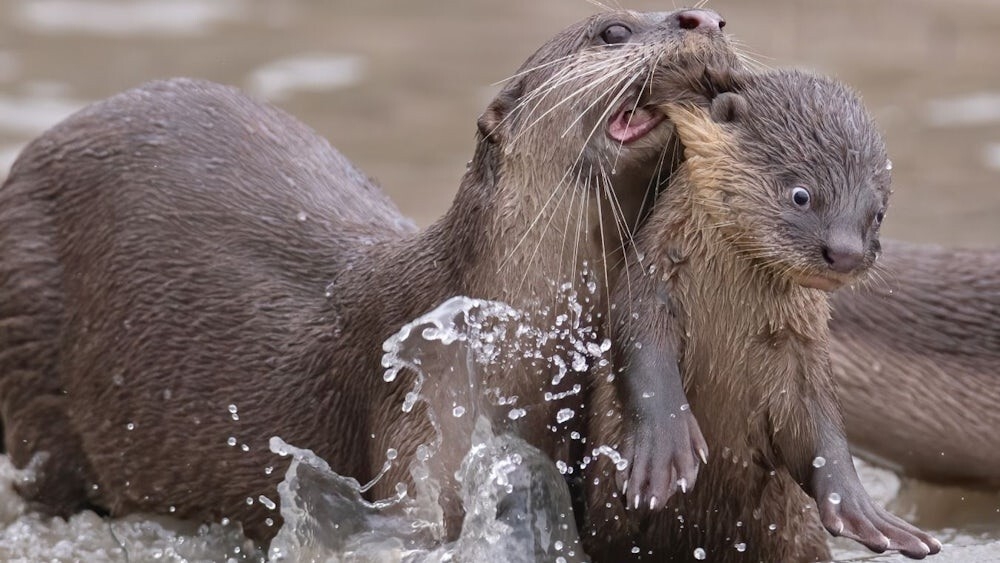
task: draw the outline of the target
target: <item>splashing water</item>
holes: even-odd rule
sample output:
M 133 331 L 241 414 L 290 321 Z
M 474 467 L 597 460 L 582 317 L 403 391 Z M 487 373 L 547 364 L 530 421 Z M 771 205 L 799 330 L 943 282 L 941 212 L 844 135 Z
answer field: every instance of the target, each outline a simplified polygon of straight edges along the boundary
M 384 344 L 386 379 L 411 376 L 413 388 L 400 408 L 410 416 L 430 416 L 436 432 L 408 468 L 412 486 L 398 485 L 393 497 L 371 503 L 362 496 L 366 488 L 352 478 L 338 475 L 317 455 L 274 438 L 270 449 L 293 459 L 278 490 L 283 524 L 266 554 L 273 561 L 396 561 L 405 562 L 482 561 L 584 561 L 563 473 L 574 467 L 562 460 L 554 461 L 507 430 L 535 414 L 523 396 L 507 393 L 493 383 L 513 369 L 533 369 L 553 386 L 540 400 L 547 402 L 579 398 L 581 388 L 576 367 L 599 365 L 611 345 L 588 330 L 589 322 L 573 310 L 552 328 L 537 328 L 528 315 L 499 303 L 457 298 L 406 325 Z M 140 515 L 108 520 L 86 510 L 66 521 L 31 514 L 10 487 L 25 474 L 14 470 L 5 456 L 0 456 L 0 560 L 171 561 L 263 561 L 266 555 L 243 536 L 238 524 L 228 522 L 201 526 L 167 517 Z M 985 561 L 997 548 L 995 535 L 964 537 L 952 534 L 942 537 L 949 545 L 939 561 Z M 443 485 L 456 487 L 466 512 L 459 538 L 444 542 L 444 514 L 439 502 Z M 437 449 L 444 442 L 467 444 L 450 475 L 442 471 Z M 551 420 L 540 421 L 557 429 L 582 417 L 580 410 L 550 409 Z M 626 463 L 613 448 L 592 443 L 586 460 L 606 454 L 618 466 Z M 871 556 L 853 545 L 837 544 L 838 559 Z M 413 409 L 420 402 L 447 406 L 442 412 Z M 403 462 L 393 447 L 386 454 L 386 465 Z M 275 498 L 259 497 L 252 500 L 271 507 Z M 514 422 L 506 417 L 514 409 L 525 412 Z M 581 440 L 579 432 L 566 430 L 571 439 Z M 862 477 L 870 487 L 874 478 L 862 471 Z M 230 405 L 229 415 L 238 415 L 238 405 Z M 746 544 L 736 543 L 735 551 L 747 550 Z

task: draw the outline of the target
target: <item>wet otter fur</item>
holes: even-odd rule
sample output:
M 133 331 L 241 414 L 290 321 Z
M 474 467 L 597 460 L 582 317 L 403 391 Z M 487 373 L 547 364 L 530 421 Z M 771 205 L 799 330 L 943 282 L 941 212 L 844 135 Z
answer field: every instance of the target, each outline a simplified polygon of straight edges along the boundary
M 837 291 L 832 295 L 831 357 L 851 446 L 859 455 L 913 477 L 941 483 L 1000 489 L 1000 411 L 995 407 L 1000 401 L 1000 250 L 987 248 L 954 248 L 885 240 L 876 275 L 869 283 Z
M 11 459 L 17 467 L 32 466 L 35 478 L 19 490 L 39 511 L 66 516 L 88 503 L 118 515 L 149 511 L 202 521 L 232 518 L 251 538 L 267 541 L 282 523 L 278 511 L 258 499 L 278 500 L 276 488 L 288 463 L 267 450 L 271 435 L 320 455 L 337 473 L 372 480 L 394 448 L 399 458 L 369 493 L 378 499 L 394 495 L 420 445 L 432 441 L 435 431 L 421 411 L 401 411 L 411 380 L 383 381 L 381 343 L 408 321 L 456 295 L 498 300 L 525 309 L 545 307 L 546 315 L 577 314 L 598 333 L 605 333 L 607 297 L 625 246 L 655 188 L 672 171 L 671 128 L 657 104 L 686 95 L 687 82 L 673 82 L 673 72 L 693 64 L 740 65 L 715 14 L 702 9 L 666 13 L 602 12 L 560 33 L 530 57 L 479 119 L 475 151 L 451 209 L 437 222 L 420 233 L 361 171 L 300 122 L 229 87 L 182 79 L 151 83 L 87 107 L 45 133 L 22 152 L 0 192 L 0 414 Z M 586 374 L 567 376 L 561 386 L 548 386 L 551 377 L 528 365 L 499 382 L 485 382 L 532 411 L 516 422 L 497 412 L 496 421 L 556 459 L 569 459 L 570 431 L 550 432 L 556 410 L 582 401 L 572 393 L 548 402 L 543 393 L 570 391 Z M 452 477 L 470 443 L 447 442 L 433 460 L 450 537 L 456 533 L 463 515 Z M 556 293 L 564 283 L 575 289 L 598 288 L 578 313 Z M 548 353 L 567 348 L 554 340 Z
M 616 340 L 624 352 L 624 371 L 617 376 L 614 388 L 595 391 L 598 432 L 611 432 L 611 439 L 595 441 L 625 450 L 631 465 L 619 472 L 601 458 L 591 471 L 602 484 L 591 498 L 589 550 L 597 560 L 621 560 L 633 553 L 656 561 L 815 561 L 829 558 L 824 529 L 856 540 L 876 551 L 894 549 L 916 559 L 938 551 L 941 543 L 874 504 L 859 482 L 849 453 L 829 362 L 828 293 L 869 269 L 879 250 L 878 232 L 890 192 L 885 144 L 856 95 L 838 82 L 798 72 L 781 71 L 734 77 L 730 90 L 713 99 L 710 108 L 682 105 L 668 108 L 687 158 L 676 171 L 636 239 L 640 256 L 616 289 Z M 694 437 L 691 412 L 710 452 L 693 480 L 659 453 Z M 620 502 L 607 502 L 615 476 L 624 477 L 625 513 Z M 616 400 L 626 408 L 624 418 L 613 417 Z

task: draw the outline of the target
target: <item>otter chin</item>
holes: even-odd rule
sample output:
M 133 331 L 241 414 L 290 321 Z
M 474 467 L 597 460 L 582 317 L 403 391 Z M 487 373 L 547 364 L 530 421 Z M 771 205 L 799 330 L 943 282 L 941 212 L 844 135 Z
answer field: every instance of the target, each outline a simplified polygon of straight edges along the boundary
M 832 276 L 816 275 L 801 275 L 792 277 L 792 280 L 799 285 L 806 288 L 822 290 L 828 292 L 833 292 L 841 288 L 850 283 L 853 279 L 844 279 Z

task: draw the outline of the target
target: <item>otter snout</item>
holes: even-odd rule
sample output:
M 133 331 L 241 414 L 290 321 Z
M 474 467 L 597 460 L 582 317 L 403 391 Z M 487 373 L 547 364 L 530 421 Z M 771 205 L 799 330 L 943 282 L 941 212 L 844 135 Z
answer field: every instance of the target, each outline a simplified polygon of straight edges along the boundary
M 851 273 L 864 263 L 865 255 L 864 242 L 860 236 L 840 232 L 831 234 L 826 244 L 822 248 L 822 257 L 832 271 L 843 274 Z
M 692 31 L 712 32 L 721 30 L 726 24 L 725 20 L 717 13 L 711 10 L 699 9 L 683 10 L 672 15 L 681 29 Z

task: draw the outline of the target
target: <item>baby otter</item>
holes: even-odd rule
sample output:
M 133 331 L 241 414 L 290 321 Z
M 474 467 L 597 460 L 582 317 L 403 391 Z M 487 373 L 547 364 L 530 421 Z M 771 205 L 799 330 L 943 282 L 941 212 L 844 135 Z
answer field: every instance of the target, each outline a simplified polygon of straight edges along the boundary
M 607 547 L 672 560 L 804 561 L 829 557 L 822 529 L 857 540 L 877 552 L 892 548 L 917 559 L 940 550 L 938 541 L 876 505 L 864 490 L 853 467 L 830 369 L 827 292 L 857 278 L 873 264 L 880 250 L 878 234 L 890 193 L 890 175 L 884 142 L 856 95 L 840 83 L 800 72 L 785 71 L 732 77 L 731 91 L 718 95 L 707 109 L 688 104 L 667 106 L 687 158 L 673 177 L 636 241 L 645 258 L 630 264 L 616 291 L 618 342 L 623 348 L 625 370 L 615 382 L 625 410 L 626 440 L 621 441 L 631 465 L 620 473 L 633 520 L 644 522 L 627 544 Z M 696 455 L 707 464 L 699 472 Z

